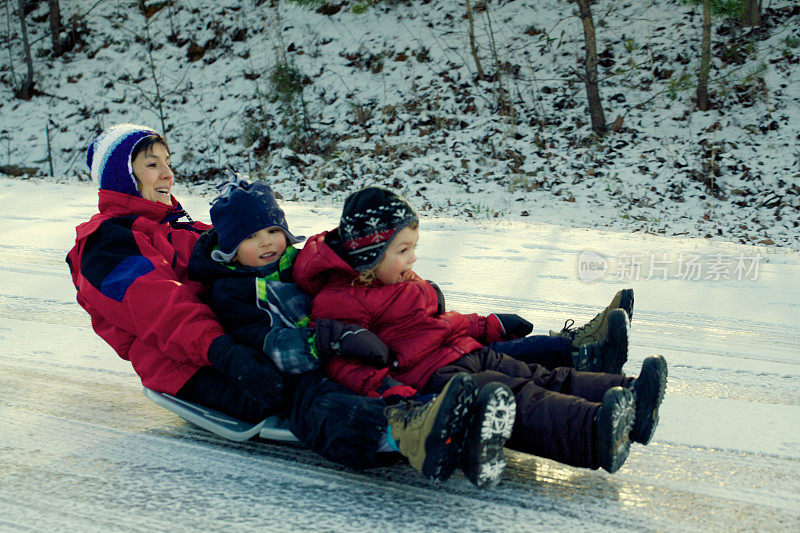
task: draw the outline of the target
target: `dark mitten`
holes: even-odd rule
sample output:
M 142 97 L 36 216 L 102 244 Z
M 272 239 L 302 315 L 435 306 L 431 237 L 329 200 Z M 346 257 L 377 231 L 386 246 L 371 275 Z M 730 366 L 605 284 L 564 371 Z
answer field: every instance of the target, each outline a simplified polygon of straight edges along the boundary
M 289 400 L 283 378 L 273 362 L 265 358 L 261 351 L 235 342 L 231 336 L 223 335 L 214 340 L 211 344 L 208 351 L 208 359 L 212 366 L 218 370 L 230 380 L 267 408 L 279 412 L 285 408 Z
M 317 352 L 321 360 L 327 360 L 334 356 L 338 356 L 353 359 L 378 368 L 383 368 L 389 365 L 389 349 L 376 335 L 360 326 L 327 319 L 316 320 L 315 327 Z
M 418 396 L 418 391 L 415 389 L 398 381 L 387 375 L 383 379 L 381 384 L 376 391 L 387 403 L 392 404 L 414 397 Z
M 434 289 L 436 293 L 438 306 L 436 316 L 440 315 L 446 311 L 445 303 L 445 299 L 443 294 L 441 290 L 437 284 L 429 280 L 427 281 Z
M 506 337 L 513 338 L 520 338 L 526 336 L 532 332 L 533 326 L 530 322 L 515 314 L 493 314 L 492 316 L 496 317 L 502 326 Z

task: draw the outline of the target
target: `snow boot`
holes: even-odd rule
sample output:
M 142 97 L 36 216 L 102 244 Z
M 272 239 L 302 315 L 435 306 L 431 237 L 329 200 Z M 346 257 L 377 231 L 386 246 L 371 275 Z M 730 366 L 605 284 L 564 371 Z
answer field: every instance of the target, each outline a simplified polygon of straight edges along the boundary
M 615 374 L 620 374 L 623 366 L 627 360 L 629 324 L 627 314 L 621 309 L 612 309 L 606 314 L 607 335 L 602 341 L 583 344 L 573 351 L 573 368 L 579 371 L 590 372 L 601 372 Z
M 467 431 L 462 458 L 462 469 L 469 480 L 478 488 L 487 488 L 495 486 L 499 481 L 506 465 L 503 447 L 511 435 L 515 420 L 516 406 L 514 395 L 507 385 L 493 381 L 481 389 L 473 409 L 473 416 Z
M 615 309 L 622 309 L 626 312 L 629 322 L 632 318 L 634 300 L 633 289 L 624 289 L 617 292 L 610 305 L 586 324 L 579 328 L 573 329 L 574 321 L 570 319 L 566 321 L 564 327 L 560 332 L 550 330 L 550 335 L 564 337 L 569 339 L 574 347 L 577 348 L 584 344 L 595 342 L 600 342 L 607 336 L 608 330 L 608 316 L 610 312 Z
M 648 444 L 654 433 L 659 420 L 659 408 L 665 393 L 668 373 L 666 360 L 661 356 L 652 356 L 645 359 L 639 376 L 629 386 L 634 395 L 636 408 L 635 422 L 630 436 L 631 440 L 643 444 Z
M 624 463 L 628 456 L 630 448 L 630 434 L 633 427 L 636 412 L 633 395 L 630 390 L 620 387 L 613 387 L 605 392 L 600 407 L 595 416 L 593 431 L 595 464 L 610 473 L 616 472 Z
M 465 373 L 453 376 L 438 396 L 423 405 L 413 401 L 403 402 L 383 409 L 389 425 L 392 438 L 411 465 L 425 477 L 434 483 L 448 479 L 460 461 L 463 442 L 472 407 L 478 395 L 478 386 L 473 376 Z

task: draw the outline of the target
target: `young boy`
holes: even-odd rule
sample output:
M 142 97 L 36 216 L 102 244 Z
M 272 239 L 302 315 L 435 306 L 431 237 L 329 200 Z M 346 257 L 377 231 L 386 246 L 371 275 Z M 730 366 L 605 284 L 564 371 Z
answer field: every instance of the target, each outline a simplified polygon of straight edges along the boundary
M 658 410 L 666 385 L 666 363 L 662 357 L 648 357 L 637 380 L 617 374 L 579 372 L 572 368 L 547 369 L 537 364 L 529 364 L 493 351 L 485 345 L 502 339 L 503 328 L 498 328 L 494 318 L 448 312 L 440 313 L 435 289 L 411 270 L 416 258 L 414 251 L 418 238 L 418 218 L 410 206 L 393 192 L 372 186 L 350 195 L 345 203 L 338 229 L 312 237 L 296 259 L 294 276 L 302 290 L 314 295 L 311 317 L 341 320 L 360 325 L 375 333 L 389 348 L 393 361 L 381 369 L 334 357 L 325 367 L 336 380 L 360 394 L 368 394 L 388 376 L 422 391 L 437 392 L 455 373 L 472 373 L 481 385 L 499 381 L 509 386 L 516 397 L 517 415 L 509 447 L 575 466 L 604 469 L 612 473 L 621 467 L 628 455 L 631 440 L 646 444 L 651 438 L 658 420 Z M 612 309 L 607 312 L 627 322 L 623 309 Z
M 284 373 L 299 374 L 312 371 L 334 356 L 366 365 L 387 366 L 389 359 L 388 347 L 373 334 L 361 326 L 323 319 L 311 324 L 309 319 L 310 299 L 293 281 L 293 264 L 298 253 L 293 245 L 303 241 L 290 232 L 285 217 L 268 185 L 241 180 L 225 184 L 210 210 L 213 228 L 201 236 L 193 252 L 189 267 L 190 278 L 211 285 L 206 297 L 225 330 L 243 342 L 262 350 Z M 514 415 L 514 400 L 509 388 L 498 384 L 479 394 L 477 384 L 471 376 L 463 374 L 450 379 L 439 396 L 426 402 L 413 389 L 386 376 L 368 395 L 398 402 L 391 410 L 399 415 L 389 420 L 381 451 L 401 452 L 417 470 L 433 481 L 446 480 L 459 463 L 476 485 L 487 486 L 497 479 L 473 472 L 496 471 L 491 450 L 500 450 L 510 434 Z M 470 440 L 465 433 L 472 428 L 500 428 L 491 431 L 470 430 Z

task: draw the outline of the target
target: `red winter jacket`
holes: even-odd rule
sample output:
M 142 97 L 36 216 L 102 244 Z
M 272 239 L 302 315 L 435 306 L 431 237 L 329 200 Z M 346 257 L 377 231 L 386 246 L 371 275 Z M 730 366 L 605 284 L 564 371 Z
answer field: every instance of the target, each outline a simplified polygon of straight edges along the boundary
M 433 286 L 412 272 L 408 281 L 387 285 L 376 282 L 367 287 L 353 286 L 352 282 L 358 275 L 334 250 L 326 241 L 326 236 L 335 241 L 338 233 L 334 230 L 310 237 L 295 261 L 293 274 L 299 286 L 314 297 L 312 304 L 312 319 L 327 318 L 360 325 L 376 334 L 389 348 L 396 361 L 397 367 L 379 369 L 350 360 L 334 359 L 328 363 L 327 370 L 334 379 L 354 391 L 369 396 L 378 396 L 377 389 L 387 374 L 399 381 L 421 390 L 434 371 L 481 347 L 481 341 L 492 342 L 499 339 L 499 332 L 490 327 L 487 339 L 487 319 L 474 314 L 466 315 L 450 312 L 437 315 L 437 297 Z
M 210 343 L 224 333 L 212 311 L 197 298 L 201 285 L 187 279 L 187 267 L 193 247 L 200 234 L 211 226 L 200 223 L 166 222 L 178 218 L 182 211 L 176 200 L 169 206 L 114 191 L 99 190 L 99 213 L 76 228 L 76 243 L 67 256 L 79 304 L 90 314 L 94 331 L 113 347 L 120 357 L 130 361 L 145 387 L 174 395 L 199 368 L 210 365 L 207 356 Z

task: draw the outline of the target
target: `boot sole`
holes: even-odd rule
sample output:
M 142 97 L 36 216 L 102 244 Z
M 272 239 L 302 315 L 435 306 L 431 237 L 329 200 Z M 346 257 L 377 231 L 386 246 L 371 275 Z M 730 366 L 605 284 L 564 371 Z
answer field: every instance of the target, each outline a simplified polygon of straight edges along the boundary
M 627 313 L 629 321 L 632 321 L 633 314 L 634 300 L 634 293 L 633 289 L 622 289 L 621 292 L 621 296 L 619 306 L 619 308 L 624 310 Z
M 426 456 L 421 471 L 422 475 L 435 484 L 446 480 L 451 476 L 457 465 L 461 456 L 464 438 L 472 407 L 478 396 L 478 386 L 473 377 L 467 374 L 460 374 L 451 379 L 448 386 L 433 425 L 425 443 Z
M 467 478 L 478 488 L 487 488 L 495 486 L 499 482 L 506 465 L 503 447 L 511 435 L 515 421 L 516 405 L 514 395 L 507 385 L 499 383 L 490 383 L 480 391 L 474 410 L 473 419 L 467 431 L 464 450 L 462 467 Z
M 627 361 L 628 357 L 628 346 L 629 322 L 628 317 L 625 313 L 613 312 L 617 310 L 612 310 L 608 319 L 609 328 L 608 329 L 608 347 L 607 356 L 602 363 L 601 372 L 613 374 L 620 374 L 624 365 Z
M 661 356 L 654 356 L 645 359 L 640 376 L 634 384 L 636 400 L 636 414 L 634 427 L 631 433 L 631 440 L 643 444 L 648 444 L 654 435 L 659 419 L 659 409 L 665 394 L 668 372 L 666 360 Z
M 600 467 L 611 473 L 616 472 L 625 462 L 629 453 L 631 442 L 629 436 L 633 426 L 635 417 L 635 407 L 632 392 L 617 386 L 605 392 L 596 422 L 597 448 L 597 456 Z

